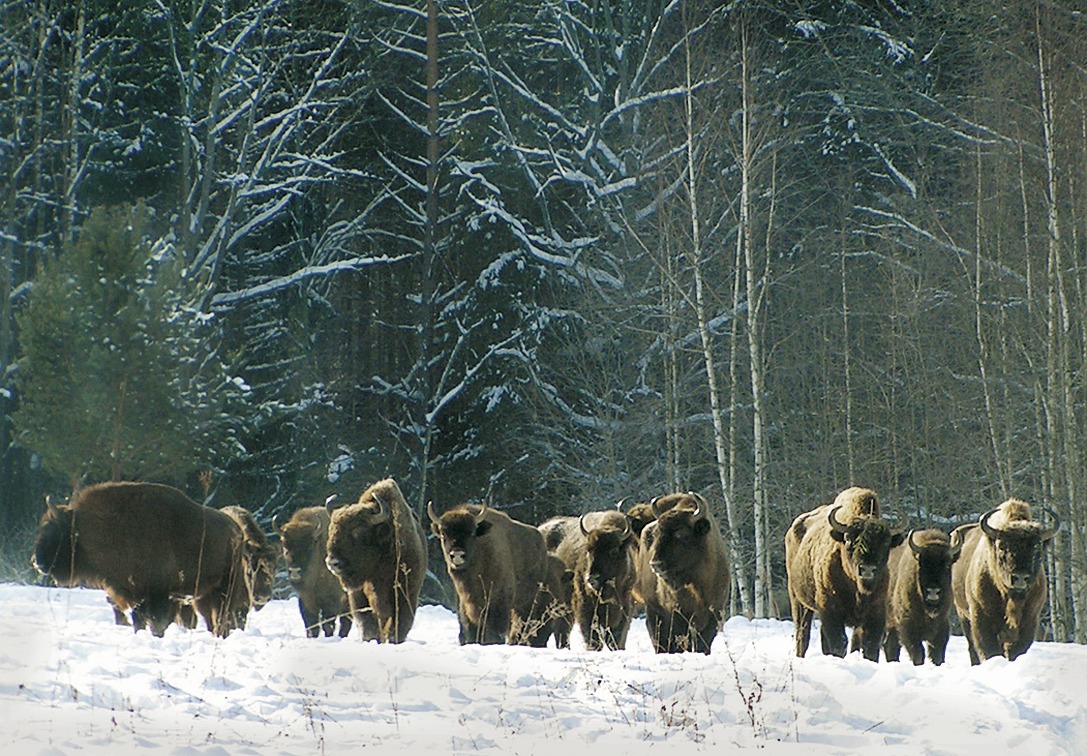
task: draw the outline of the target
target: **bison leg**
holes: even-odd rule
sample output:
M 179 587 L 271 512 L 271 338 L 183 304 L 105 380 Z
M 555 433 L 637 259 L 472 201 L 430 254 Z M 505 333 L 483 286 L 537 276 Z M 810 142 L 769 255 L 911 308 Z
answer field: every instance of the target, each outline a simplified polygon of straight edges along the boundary
M 820 630 L 822 649 L 823 654 L 841 657 L 846 656 L 847 642 L 844 623 L 839 620 L 821 615 L 820 620 L 821 625 Z
M 798 602 L 792 601 L 792 612 L 795 628 L 795 645 L 796 657 L 804 658 L 809 645 L 813 616 L 813 611 Z
M 666 616 L 660 609 L 647 604 L 646 607 L 646 625 L 650 638 L 652 644 L 656 653 L 668 653 L 672 651 L 669 646 L 670 640 L 665 637 L 665 626 Z
M 945 621 L 934 630 L 930 637 L 928 645 L 928 655 L 933 664 L 939 666 L 944 662 L 950 632 L 948 623 Z
M 380 640 L 380 631 L 377 619 L 374 614 L 367 597 L 361 590 L 351 590 L 348 595 L 352 618 L 355 624 L 360 626 L 363 641 Z
M 974 646 L 979 662 L 984 661 L 990 658 L 1004 655 L 1004 648 L 998 637 L 996 632 L 986 627 L 986 623 L 975 621 L 972 625 L 974 641 Z
M 978 665 L 980 661 L 975 644 L 972 628 L 972 623 L 964 614 L 960 614 L 960 618 L 966 640 L 968 644 L 968 653 L 972 665 Z
M 904 644 L 912 662 L 916 666 L 923 665 L 925 658 L 925 651 L 923 641 L 919 634 L 912 633 L 903 639 Z
M 901 644 L 899 638 L 899 632 L 897 627 L 891 626 L 887 631 L 883 644 L 883 648 L 885 657 L 888 662 L 898 662 L 900 658 Z
M 878 662 L 881 644 L 883 639 L 885 622 L 884 617 L 878 617 L 878 623 L 859 628 L 854 628 L 853 638 L 854 643 L 858 645 L 864 657 L 870 661 Z
M 332 627 L 332 620 L 322 620 L 321 612 L 319 608 L 311 606 L 308 602 L 304 601 L 299 598 L 299 608 L 307 637 L 311 638 L 318 637 L 323 628 L 325 636 L 331 635 Z

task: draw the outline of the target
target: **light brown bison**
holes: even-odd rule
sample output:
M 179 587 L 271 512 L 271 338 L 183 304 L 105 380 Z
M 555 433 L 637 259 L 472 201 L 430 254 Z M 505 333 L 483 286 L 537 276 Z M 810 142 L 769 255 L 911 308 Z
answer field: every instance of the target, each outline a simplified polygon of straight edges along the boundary
M 111 603 L 121 612 L 131 612 L 133 628 L 147 627 L 160 637 L 185 603 L 192 602 L 210 631 L 223 638 L 237 626 L 238 613 L 248 609 L 249 598 L 244 575 L 244 535 L 235 521 L 225 513 L 196 503 L 176 488 L 153 483 L 115 482 L 90 486 L 77 492 L 67 505 L 49 505 L 41 520 L 34 547 L 33 565 L 61 586 L 85 586 L 105 590 Z
M 362 628 L 363 639 L 397 643 L 403 642 L 412 626 L 427 567 L 426 532 L 406 502 L 397 482 L 389 478 L 374 483 L 362 493 L 356 503 L 337 508 L 332 500 L 325 503 L 331 517 L 327 545 L 326 565 L 339 579 L 348 596 L 354 622 Z
M 845 626 L 854 628 L 849 650 L 861 650 L 865 658 L 877 662 L 885 628 L 889 577 L 887 565 L 890 550 L 904 541 L 905 533 L 881 519 L 878 498 L 874 492 L 866 488 L 853 487 L 841 492 L 832 503 L 797 516 L 784 536 L 788 590 L 795 630 L 796 655 L 803 658 L 808 648 L 813 615 L 818 614 L 820 623 L 823 654 L 845 657 L 846 644 Z
M 1060 524 L 1057 514 L 1047 509 L 1054 522 L 1048 527 L 1032 519 L 1030 504 L 1017 499 L 1010 499 L 981 517 L 978 523 L 959 527 L 953 532 L 962 538 L 962 554 L 952 571 L 952 582 L 956 609 L 962 623 L 972 665 L 998 655 L 1013 660 L 1027 651 L 1037 635 L 1041 614 L 1047 598 L 1047 588 L 1044 561 L 1044 547 L 1058 532 Z
M 539 526 L 549 551 L 560 559 L 572 576 L 570 605 L 573 618 L 577 623 L 588 649 L 599 650 L 603 648 L 624 649 L 634 607 L 632 591 L 636 575 L 637 540 L 632 534 L 629 517 L 617 509 L 585 514 L 580 517 L 554 517 Z M 561 633 L 555 633 L 560 647 L 568 647 L 568 636 L 563 645 Z
M 244 537 L 244 574 L 249 600 L 249 607 L 258 612 L 272 599 L 279 552 L 259 525 L 251 512 L 243 507 L 233 505 L 222 507 L 219 511 L 231 517 L 241 527 Z M 238 626 L 245 628 L 247 611 L 238 618 Z
M 883 645 L 887 661 L 898 661 L 903 645 L 915 665 L 924 664 L 927 646 L 928 658 L 936 665 L 943 664 L 950 631 L 949 618 L 952 602 L 951 578 L 952 568 L 962 548 L 958 538 L 953 542 L 941 530 L 929 529 L 909 532 L 905 544 L 892 548 L 888 560 L 889 581 L 885 639 Z
M 699 493 L 673 493 L 651 501 L 656 519 L 645 526 L 641 533 L 637 563 L 637 596 L 644 602 L 647 630 L 656 653 L 699 652 L 709 654 L 713 642 L 723 623 L 728 606 L 730 591 L 730 573 L 726 544 L 712 515 L 708 502 Z
M 308 637 L 316 637 L 322 633 L 327 637 L 335 633 L 339 618 L 339 637 L 346 637 L 350 632 L 352 622 L 348 596 L 339 580 L 326 566 L 326 547 L 331 518 L 323 505 L 298 509 L 288 518 L 278 515 L 273 518 L 273 527 L 278 532 L 289 581 L 297 596 L 301 615 Z
M 546 550 L 543 537 L 538 529 L 484 505 L 462 504 L 438 516 L 431 503 L 427 506 L 432 529 L 440 541 L 446 566 L 458 598 L 459 642 L 463 645 L 468 643 L 526 645 L 544 647 L 553 631 L 555 618 L 564 611 L 553 598 L 563 594 L 562 586 L 554 584 L 558 571 Z

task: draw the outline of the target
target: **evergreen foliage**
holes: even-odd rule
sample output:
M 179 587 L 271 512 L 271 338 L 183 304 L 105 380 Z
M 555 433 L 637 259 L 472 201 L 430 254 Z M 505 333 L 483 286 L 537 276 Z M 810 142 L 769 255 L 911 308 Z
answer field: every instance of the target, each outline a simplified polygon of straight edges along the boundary
M 23 352 L 18 363 L 17 386 L 22 404 L 13 416 L 18 442 L 40 455 L 47 468 L 76 486 L 86 481 L 113 480 L 180 481 L 197 470 L 213 467 L 241 452 L 238 417 L 246 386 L 232 375 L 218 349 L 220 335 L 216 321 L 192 305 L 199 292 L 184 284 L 185 269 L 172 243 L 155 239 L 153 214 L 146 205 L 95 208 L 84 224 L 77 240 L 55 260 L 44 264 L 17 319 Z

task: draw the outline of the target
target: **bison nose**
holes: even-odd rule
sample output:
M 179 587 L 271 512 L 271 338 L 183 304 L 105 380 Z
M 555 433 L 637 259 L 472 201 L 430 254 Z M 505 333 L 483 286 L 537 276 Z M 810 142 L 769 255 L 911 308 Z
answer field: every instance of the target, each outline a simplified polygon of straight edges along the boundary
M 872 565 L 860 565 L 858 569 L 858 574 L 862 581 L 870 582 L 875 580 L 878 570 L 876 566 Z
M 1011 577 L 1011 590 L 1018 592 L 1025 592 L 1029 587 L 1031 579 L 1031 574 L 1020 572 L 1014 572 Z
M 301 580 L 302 576 L 302 569 L 297 567 L 292 567 L 288 569 L 288 579 L 291 581 L 297 581 Z
M 325 561 L 327 569 L 336 575 L 342 566 L 341 560 L 330 555 L 327 556 Z
M 942 595 L 942 589 L 937 587 L 938 588 L 930 588 L 925 591 L 925 599 L 927 603 L 934 604 L 940 602 Z
M 455 569 L 461 568 L 465 565 L 467 560 L 465 549 L 451 549 L 448 553 L 448 559 L 451 566 Z

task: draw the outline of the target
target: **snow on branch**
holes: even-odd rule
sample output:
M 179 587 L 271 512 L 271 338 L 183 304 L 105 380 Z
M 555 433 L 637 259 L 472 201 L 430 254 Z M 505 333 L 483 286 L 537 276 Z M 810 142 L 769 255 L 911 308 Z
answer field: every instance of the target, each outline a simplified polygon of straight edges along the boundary
M 322 277 L 346 271 L 351 271 L 375 265 L 393 264 L 408 259 L 411 255 L 401 255 L 393 257 L 386 256 L 374 257 L 357 257 L 321 265 L 309 266 L 285 276 L 274 279 L 259 285 L 233 292 L 215 295 L 211 300 L 212 308 L 223 308 L 270 294 L 313 278 Z

